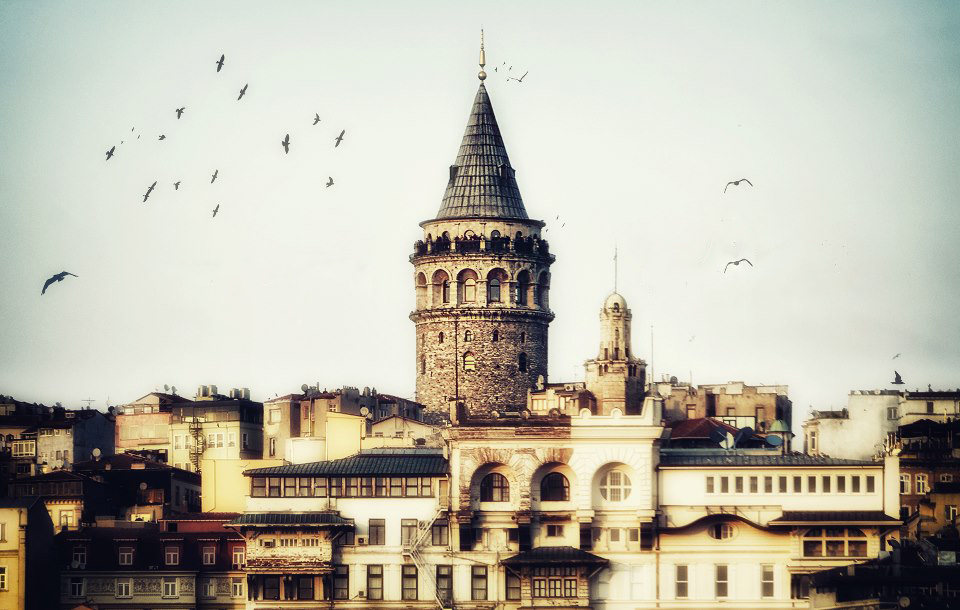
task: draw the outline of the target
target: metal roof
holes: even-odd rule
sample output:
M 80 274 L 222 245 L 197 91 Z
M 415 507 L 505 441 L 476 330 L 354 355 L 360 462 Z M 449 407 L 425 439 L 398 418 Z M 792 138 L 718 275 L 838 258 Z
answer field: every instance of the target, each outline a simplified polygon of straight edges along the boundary
M 482 217 L 487 218 L 528 219 L 519 190 L 485 86 L 481 83 L 475 98 L 464 136 L 442 202 L 437 219 Z
M 809 523 L 853 523 L 870 524 L 877 523 L 900 524 L 900 520 L 889 516 L 881 511 L 784 511 L 782 516 L 769 522 L 770 525 L 800 524 Z
M 503 565 L 546 564 L 587 565 L 608 565 L 608 560 L 583 550 L 568 546 L 558 546 L 556 547 L 538 547 L 528 551 L 522 552 L 514 556 L 501 561 Z
M 245 513 L 235 519 L 224 524 L 226 526 L 305 526 L 328 525 L 353 525 L 352 520 L 346 519 L 335 512 L 274 512 L 272 513 Z
M 244 475 L 253 476 L 391 476 L 397 475 L 410 476 L 436 476 L 449 474 L 448 461 L 440 454 L 435 452 L 421 453 L 414 451 L 399 452 L 395 450 L 384 454 L 366 452 L 338 460 L 257 468 L 244 471 Z
M 661 453 L 660 462 L 660 467 L 676 467 L 689 466 L 693 467 L 712 466 L 718 467 L 735 466 L 790 466 L 794 467 L 827 466 L 869 466 L 882 467 L 882 463 L 869 461 L 853 460 L 801 454 L 776 455 L 755 455 L 737 454 L 730 452 L 714 451 L 709 453 L 703 453 L 673 454 Z

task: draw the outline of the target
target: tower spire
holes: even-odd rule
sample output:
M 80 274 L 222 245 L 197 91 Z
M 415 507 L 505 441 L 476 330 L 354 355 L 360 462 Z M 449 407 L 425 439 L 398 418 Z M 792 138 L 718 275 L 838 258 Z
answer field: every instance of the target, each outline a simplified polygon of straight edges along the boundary
M 615 274 L 614 283 L 614 292 L 618 291 L 617 290 L 618 280 L 618 254 L 617 247 L 615 244 L 614 265 L 614 270 Z
M 484 34 L 483 28 L 481 28 L 481 45 L 479 59 L 480 73 L 479 71 L 478 77 L 481 82 L 485 80 L 486 74 L 484 70 L 485 64 Z

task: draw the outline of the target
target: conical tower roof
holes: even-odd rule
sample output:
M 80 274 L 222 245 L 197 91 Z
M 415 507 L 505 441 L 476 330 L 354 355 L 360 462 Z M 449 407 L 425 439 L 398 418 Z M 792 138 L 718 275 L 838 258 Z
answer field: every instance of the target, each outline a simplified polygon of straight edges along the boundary
M 450 167 L 450 178 L 436 219 L 471 218 L 528 219 L 516 181 L 485 86 L 481 83 L 475 98 L 462 143 L 457 156 L 456 165 Z

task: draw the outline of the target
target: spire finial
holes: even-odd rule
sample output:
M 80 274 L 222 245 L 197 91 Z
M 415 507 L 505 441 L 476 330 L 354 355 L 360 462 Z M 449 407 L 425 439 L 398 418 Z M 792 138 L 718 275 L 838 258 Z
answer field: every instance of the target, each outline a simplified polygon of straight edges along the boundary
M 615 274 L 614 283 L 614 292 L 618 291 L 617 290 L 618 278 L 618 256 L 617 247 L 615 244 L 614 265 L 614 270 Z
M 485 65 L 484 33 L 483 28 L 481 28 L 481 46 L 479 60 L 479 64 L 481 69 L 478 75 L 478 77 L 481 82 L 485 80 L 486 74 L 483 69 Z

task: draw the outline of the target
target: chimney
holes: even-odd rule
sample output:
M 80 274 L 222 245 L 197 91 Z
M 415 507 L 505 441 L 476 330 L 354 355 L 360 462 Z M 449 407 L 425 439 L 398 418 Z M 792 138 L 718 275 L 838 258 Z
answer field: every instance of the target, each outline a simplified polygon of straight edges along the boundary
M 250 389 L 245 387 L 246 388 L 242 388 L 242 398 L 246 400 L 250 400 Z

